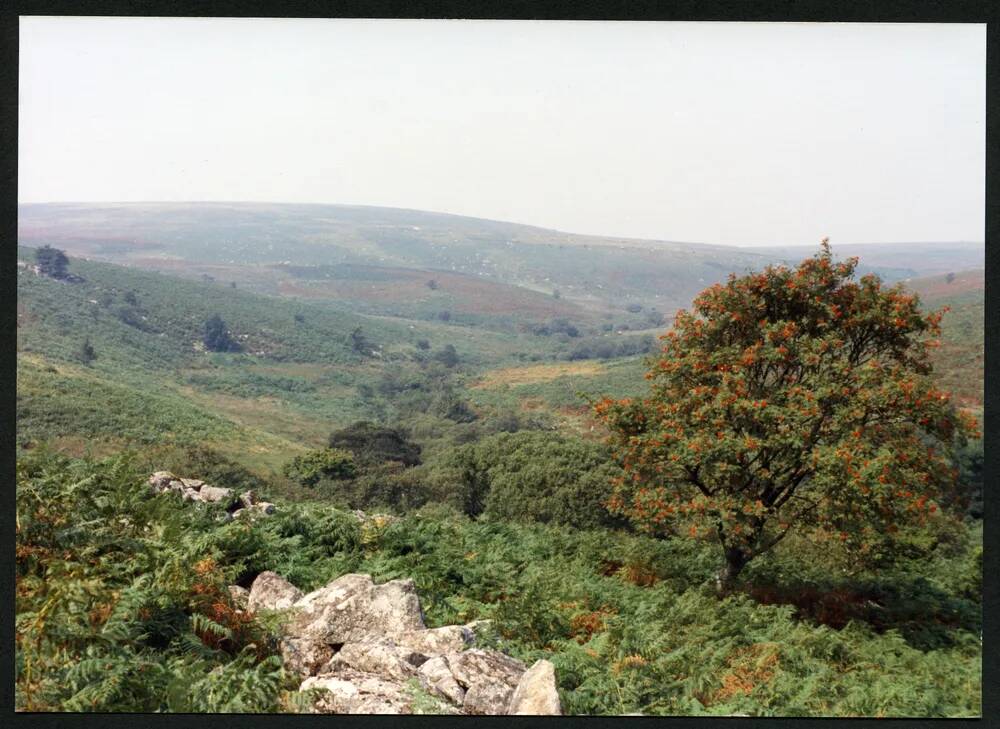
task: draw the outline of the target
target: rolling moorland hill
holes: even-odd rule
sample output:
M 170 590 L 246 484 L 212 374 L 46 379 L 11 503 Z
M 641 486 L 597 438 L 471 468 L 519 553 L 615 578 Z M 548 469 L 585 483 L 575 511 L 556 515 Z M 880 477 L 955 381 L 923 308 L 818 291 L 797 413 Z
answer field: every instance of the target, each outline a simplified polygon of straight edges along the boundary
M 478 369 L 550 356 L 551 343 L 543 337 L 503 334 L 439 322 L 415 322 L 360 315 L 330 305 L 268 297 L 238 289 L 102 263 L 71 259 L 70 269 L 83 280 L 72 284 L 31 272 L 32 249 L 21 248 L 18 255 L 26 265 L 18 270 L 18 439 L 28 442 L 56 438 L 94 445 L 95 438 L 146 443 L 199 440 L 271 465 L 310 444 L 319 445 L 332 426 L 367 417 L 392 417 L 400 395 L 469 368 Z M 205 322 L 216 313 L 221 316 L 240 351 L 206 352 L 203 343 Z M 80 356 L 85 339 L 97 355 L 91 362 Z M 438 363 L 453 346 L 455 362 Z
M 750 249 L 699 244 L 577 235 L 523 225 L 431 212 L 362 206 L 243 203 L 159 203 L 81 204 L 32 204 L 19 206 L 19 241 L 31 246 L 50 244 L 75 255 L 172 273 L 238 283 L 263 293 L 343 302 L 356 311 L 428 319 L 445 311 L 470 324 L 508 327 L 560 317 L 582 324 L 640 328 L 652 312 L 669 317 L 709 284 L 770 262 L 794 262 L 815 252 L 809 248 Z M 982 245 L 941 243 L 834 247 L 837 255 L 862 255 L 861 273 L 873 271 L 890 281 L 982 266 Z
M 599 437 L 580 393 L 636 396 L 645 389 L 643 356 L 577 360 L 576 353 L 642 339 L 662 333 L 662 328 L 632 338 L 612 334 L 593 338 L 501 333 L 451 322 L 419 321 L 356 314 L 334 303 L 266 297 L 240 289 L 74 258 L 70 267 L 85 279 L 81 284 L 67 284 L 22 270 L 18 282 L 19 427 L 22 441 L 57 437 L 65 444 L 96 443 L 94 435 L 143 441 L 202 438 L 230 453 L 248 453 L 253 462 L 268 463 L 271 471 L 283 455 L 320 443 L 330 427 L 365 417 L 400 417 L 394 403 L 405 393 L 426 388 L 422 371 L 450 343 L 462 364 L 449 370 L 449 390 L 467 401 L 474 411 L 519 413 L 523 417 L 542 417 L 587 436 Z M 983 396 L 983 271 L 972 271 L 905 282 L 930 308 L 951 307 L 944 320 L 943 346 L 934 357 L 940 380 L 968 407 L 980 410 Z M 204 321 L 219 313 L 243 351 L 236 353 L 206 353 L 202 344 Z M 79 361 L 83 339 L 88 337 L 98 356 L 92 363 Z M 357 353 L 350 336 L 359 326 L 370 350 Z M 106 402 L 117 402 L 116 418 L 107 418 Z M 19 257 L 31 261 L 34 250 L 22 248 Z
M 69 282 L 33 273 L 34 248 L 18 247 L 18 372 L 17 701 L 20 708 L 60 711 L 302 711 L 310 700 L 284 661 L 273 617 L 243 613 L 226 585 L 249 586 L 265 570 L 277 572 L 305 591 L 350 572 L 370 574 L 377 583 L 412 578 L 430 627 L 491 620 L 482 644 L 524 661 L 551 660 L 563 713 L 675 715 L 978 716 L 981 709 L 981 521 L 960 511 L 903 532 L 899 547 L 857 558 L 832 531 L 803 530 L 751 564 L 741 589 L 721 600 L 712 587 L 719 547 L 708 539 L 651 538 L 607 517 L 599 506 L 613 468 L 581 395 L 640 395 L 646 390 L 644 352 L 664 328 L 614 302 L 610 320 L 587 304 L 491 279 L 466 272 L 431 272 L 405 265 L 224 263 L 228 275 L 206 280 L 194 265 L 148 266 L 119 251 L 127 265 L 71 257 Z M 906 281 L 930 309 L 950 305 L 936 359 L 938 377 L 974 410 L 982 406 L 983 274 L 956 267 L 954 272 Z M 331 431 L 356 438 L 372 431 L 350 425 L 363 418 L 398 431 L 421 463 L 405 467 L 355 451 L 357 473 L 306 483 L 292 461 L 332 442 Z M 278 508 L 268 519 L 220 521 L 221 513 L 166 493 L 151 499 L 145 479 L 159 468 L 240 491 L 251 489 Z M 312 287 L 319 273 L 341 283 L 332 296 L 273 291 L 249 282 L 264 269 Z M 470 309 L 502 296 L 574 308 L 475 313 Z M 379 308 L 402 280 L 432 297 L 417 308 Z M 219 314 L 239 351 L 205 351 L 206 321 Z M 415 713 L 437 710 L 433 697 L 415 692 L 409 704 Z M 399 518 L 359 523 L 352 511 L 385 510 Z M 453 296 L 454 317 L 433 316 L 441 296 Z M 963 488 L 974 491 L 975 459 L 963 471 Z M 379 293 L 366 298 L 357 294 L 381 279 Z

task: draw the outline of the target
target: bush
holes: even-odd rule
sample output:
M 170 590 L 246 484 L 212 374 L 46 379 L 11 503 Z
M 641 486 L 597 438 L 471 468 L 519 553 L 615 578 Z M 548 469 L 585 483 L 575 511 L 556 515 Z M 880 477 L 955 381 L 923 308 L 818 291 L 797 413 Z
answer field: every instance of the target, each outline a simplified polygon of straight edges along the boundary
M 407 434 L 401 429 L 382 427 L 366 421 L 360 421 L 348 427 L 331 433 L 329 440 L 329 448 L 349 450 L 360 464 L 376 464 L 388 461 L 398 461 L 407 466 L 420 465 L 420 446 L 407 440 Z
M 239 351 L 240 347 L 231 337 L 228 331 L 226 324 L 220 316 L 217 314 L 210 317 L 205 323 L 204 330 L 203 343 L 208 351 L 221 352 Z
M 446 367 L 451 368 L 455 367 L 459 362 L 459 358 L 454 345 L 448 344 L 440 350 L 436 352 L 433 356 L 436 361 L 442 364 Z
M 516 433 L 501 433 L 462 448 L 454 454 L 450 464 L 459 470 L 465 490 L 466 512 L 473 516 L 483 511 L 490 518 L 507 520 L 548 522 L 586 528 L 614 523 L 602 506 L 611 493 L 611 481 L 617 472 L 603 447 L 587 443 L 579 439 L 548 432 L 523 431 Z
M 44 711 L 253 712 L 289 711 L 300 678 L 283 675 L 277 656 L 276 625 L 234 609 L 226 584 L 248 585 L 260 571 L 274 570 L 307 593 L 348 572 L 371 574 L 376 581 L 413 578 L 429 627 L 492 618 L 487 644 L 528 663 L 544 657 L 552 661 L 565 714 L 589 714 L 822 716 L 980 716 L 982 691 L 980 622 L 981 524 L 905 572 L 881 571 L 875 589 L 843 579 L 818 549 L 809 566 L 782 551 L 803 546 L 788 540 L 749 568 L 762 585 L 783 587 L 791 600 L 739 594 L 720 600 L 703 585 L 713 576 L 717 561 L 710 543 L 684 539 L 658 540 L 617 531 L 468 519 L 436 504 L 366 536 L 354 516 L 322 504 L 282 504 L 270 519 L 220 523 L 207 505 L 179 502 L 170 494 L 150 496 L 143 471 L 124 458 L 97 463 L 56 458 L 40 450 L 18 460 L 17 473 L 15 708 Z M 837 607 L 830 599 L 857 594 L 867 598 L 856 620 L 833 630 L 815 607 Z M 436 474 L 422 467 L 399 471 L 399 477 L 428 483 Z
M 40 451 L 17 463 L 18 528 L 17 532 L 16 708 L 27 711 L 161 711 L 264 712 L 278 710 L 285 682 L 274 634 L 250 615 L 237 610 L 225 586 L 239 568 L 205 538 L 218 527 L 211 509 L 178 504 L 172 495 L 151 496 L 132 460 L 125 456 L 102 462 L 70 461 Z
M 584 340 L 579 343 L 566 355 L 566 359 L 573 361 L 583 359 L 606 359 L 651 353 L 655 346 L 655 339 L 649 335 L 640 336 L 620 337 L 615 340 L 608 337 L 601 337 Z
M 44 275 L 59 279 L 65 278 L 67 273 L 68 259 L 63 251 L 46 245 L 36 249 L 35 257 L 39 272 Z
M 305 486 L 314 486 L 320 479 L 340 479 L 353 478 L 356 474 L 356 469 L 352 453 L 341 449 L 327 448 L 314 450 L 294 458 L 284 466 L 283 472 L 289 478 Z
M 97 356 L 89 338 L 86 338 L 82 344 L 79 353 L 79 358 L 81 362 L 89 365 Z
M 970 516 L 979 520 L 983 517 L 984 447 L 982 438 L 970 441 L 958 450 L 957 457 L 959 472 L 958 487 L 957 492 L 947 498 L 946 503 L 950 506 L 966 512 Z
M 406 468 L 396 461 L 370 466 L 351 480 L 322 480 L 316 487 L 316 494 L 325 500 L 342 508 L 387 510 L 394 512 L 406 512 L 420 507 L 432 500 L 437 500 L 439 496 L 426 480 L 427 472 L 414 473 L 418 468 Z

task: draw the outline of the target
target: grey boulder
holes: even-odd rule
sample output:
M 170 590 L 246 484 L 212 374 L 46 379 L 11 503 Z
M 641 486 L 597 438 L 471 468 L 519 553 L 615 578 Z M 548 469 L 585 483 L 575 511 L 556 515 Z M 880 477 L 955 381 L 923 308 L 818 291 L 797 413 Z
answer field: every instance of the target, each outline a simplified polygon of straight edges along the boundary
M 292 584 L 276 573 L 268 571 L 258 574 L 251 587 L 248 599 L 248 610 L 255 612 L 262 609 L 271 610 L 280 610 L 289 608 L 302 597 L 302 592 Z
M 535 662 L 521 677 L 511 697 L 507 713 L 513 715 L 561 715 L 561 706 L 556 684 L 554 666 L 550 661 L 542 659 Z

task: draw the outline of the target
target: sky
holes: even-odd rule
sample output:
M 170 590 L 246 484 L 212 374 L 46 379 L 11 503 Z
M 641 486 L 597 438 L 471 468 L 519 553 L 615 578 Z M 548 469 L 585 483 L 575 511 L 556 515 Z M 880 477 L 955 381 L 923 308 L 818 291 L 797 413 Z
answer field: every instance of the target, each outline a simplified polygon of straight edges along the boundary
M 577 233 L 736 245 L 813 244 L 824 235 L 839 243 L 984 240 L 985 184 L 985 25 L 593 22 L 414 20 L 21 17 L 20 27 L 19 116 L 19 202 L 246 201 L 358 204 L 430 210 L 530 224 Z

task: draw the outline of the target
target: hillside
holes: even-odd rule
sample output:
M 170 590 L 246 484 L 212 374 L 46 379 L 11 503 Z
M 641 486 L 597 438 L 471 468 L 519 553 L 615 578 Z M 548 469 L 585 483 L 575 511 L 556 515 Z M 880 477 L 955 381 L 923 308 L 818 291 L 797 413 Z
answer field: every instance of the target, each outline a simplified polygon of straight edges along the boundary
M 981 710 L 982 443 L 974 443 L 960 455 L 961 483 L 934 517 L 855 553 L 836 531 L 808 524 L 748 566 L 743 583 L 729 595 L 716 594 L 719 547 L 711 537 L 643 533 L 605 509 L 616 469 L 585 397 L 633 397 L 647 393 L 645 357 L 662 331 L 640 309 L 625 320 L 580 315 L 580 303 L 495 281 L 479 282 L 467 273 L 367 265 L 232 264 L 231 271 L 278 272 L 304 290 L 281 293 L 180 267 L 181 276 L 71 256 L 69 282 L 33 272 L 34 249 L 21 246 L 18 274 L 18 703 L 31 710 L 304 711 L 315 704 L 305 682 L 323 676 L 362 682 L 377 674 L 394 707 L 414 713 L 480 709 L 461 692 L 445 703 L 425 685 L 401 680 L 397 663 L 317 668 L 304 682 L 275 615 L 240 601 L 241 591 L 274 571 L 300 593 L 342 580 L 416 591 L 429 629 L 476 625 L 475 650 L 523 667 L 547 660 L 562 711 L 568 714 L 977 716 Z M 905 281 L 929 308 L 951 305 L 936 363 L 942 381 L 974 409 L 982 404 L 983 274 L 979 270 Z M 271 506 L 262 519 L 148 490 L 148 474 L 165 469 Z M 219 315 L 239 351 L 205 351 L 206 321 Z M 342 657 L 386 655 L 363 642 L 345 650 L 339 640 L 319 648 Z M 503 300 L 510 309 L 484 308 Z
M 21 271 L 18 278 L 19 428 L 22 442 L 57 437 L 75 448 L 97 434 L 119 444 L 126 440 L 205 440 L 230 453 L 254 453 L 253 461 L 273 469 L 284 456 L 321 441 L 331 427 L 359 419 L 400 417 L 399 398 L 402 393 L 433 391 L 421 360 L 451 344 L 463 363 L 448 375 L 448 388 L 485 417 L 500 411 L 550 419 L 588 435 L 594 425 L 585 415 L 580 393 L 634 395 L 644 390 L 642 357 L 605 362 L 583 359 L 563 364 L 525 364 L 585 356 L 640 340 L 618 335 L 577 337 L 495 333 L 473 326 L 458 313 L 448 322 L 364 315 L 325 300 L 266 297 L 216 282 L 186 279 L 74 258 L 71 268 L 84 277 L 84 284 L 66 284 Z M 952 306 L 944 321 L 944 339 L 935 361 L 942 383 L 972 407 L 981 407 L 983 392 L 983 277 L 981 271 L 906 281 L 930 307 Z M 244 351 L 237 353 L 205 353 L 201 344 L 204 322 L 219 313 Z M 371 357 L 354 352 L 350 334 L 359 326 L 371 347 Z M 89 338 L 98 358 L 84 367 L 78 357 L 84 338 Z M 444 275 L 437 291 L 453 297 L 451 280 Z M 105 402 L 116 402 L 113 419 L 106 418 Z M 412 287 L 430 292 L 424 282 L 415 280 Z M 33 251 L 24 247 L 20 257 L 30 259 Z M 662 330 L 639 334 L 650 339 Z M 383 284 L 387 295 L 396 284 Z M 394 275 L 413 277 L 398 269 Z
M 367 418 L 391 417 L 399 406 L 395 381 L 409 378 L 416 387 L 432 388 L 430 380 L 454 378 L 463 370 L 540 358 L 551 345 L 545 338 L 499 334 L 441 322 L 418 324 L 392 318 L 358 315 L 330 305 L 266 297 L 238 289 L 102 263 L 71 259 L 71 270 L 84 279 L 81 283 L 66 283 L 18 269 L 18 440 L 23 443 L 52 439 L 96 448 L 101 440 L 117 443 L 203 442 L 231 454 L 246 454 L 253 464 L 273 467 L 308 444 L 318 445 L 332 427 Z M 202 343 L 205 321 L 214 314 L 221 315 L 241 352 L 206 352 Z M 460 364 L 445 374 L 426 374 L 427 366 L 450 344 Z M 87 339 L 97 355 L 92 362 L 82 361 L 80 351 Z M 365 345 L 357 352 L 352 336 L 359 328 Z M 31 259 L 32 249 L 20 249 L 20 258 Z
M 266 611 L 248 612 L 245 589 L 272 570 L 306 592 L 345 574 L 386 585 L 412 580 L 429 627 L 475 624 L 476 648 L 504 652 L 528 665 L 542 658 L 553 664 L 562 713 L 614 715 L 783 716 L 975 717 L 981 713 L 981 532 L 953 537 L 933 553 L 915 553 L 890 569 L 848 574 L 834 550 L 801 541 L 754 565 L 754 590 L 718 599 L 706 585 L 714 565 L 710 545 L 683 539 L 653 539 L 620 531 L 471 519 L 437 508 L 394 520 L 366 520 L 323 503 L 291 504 L 277 497 L 273 517 L 222 521 L 223 507 L 182 501 L 173 492 L 151 497 L 143 468 L 133 458 L 80 463 L 37 452 L 22 459 L 18 469 L 18 632 L 34 624 L 33 640 L 18 643 L 18 709 L 45 711 L 306 712 L 315 699 L 299 690 L 302 677 L 284 667 L 278 623 Z M 448 706 L 419 686 L 390 694 L 415 714 L 448 711 Z M 399 677 L 399 667 L 368 645 L 372 659 L 361 665 Z M 88 525 L 86 529 L 52 528 L 65 513 Z M 364 676 L 347 670 L 337 686 Z M 243 489 L 231 474 L 224 482 Z
M 950 308 L 942 320 L 942 343 L 933 360 L 937 375 L 945 389 L 957 395 L 964 405 L 981 409 L 984 403 L 984 382 L 985 270 L 975 270 L 952 272 L 942 275 L 906 280 L 906 287 L 919 295 L 925 306 L 930 309 Z
M 575 235 L 529 226 L 421 211 L 341 205 L 280 205 L 245 203 L 131 203 L 127 204 L 36 204 L 19 206 L 19 241 L 27 245 L 52 244 L 73 254 L 145 268 L 232 281 L 270 293 L 345 301 L 398 315 L 434 312 L 449 306 L 448 291 L 457 294 L 460 313 L 519 316 L 536 321 L 541 317 L 567 316 L 585 321 L 597 315 L 621 318 L 629 303 L 656 309 L 667 315 L 686 305 L 704 286 L 783 257 L 733 247 Z M 898 262 L 906 257 L 901 250 L 878 266 L 889 279 L 914 274 Z M 419 287 L 434 277 L 442 280 L 440 294 Z M 547 301 L 558 291 L 561 302 Z M 399 301 L 422 300 L 412 307 Z M 387 285 L 394 294 L 386 299 Z
M 860 259 L 859 272 L 875 271 L 886 280 L 892 281 L 940 275 L 984 267 L 985 261 L 985 245 L 981 242 L 958 241 L 954 242 L 906 242 L 862 244 L 835 244 L 834 248 L 837 255 L 843 258 L 855 256 Z M 806 246 L 756 246 L 745 249 L 756 253 L 792 264 L 813 253 L 812 249 Z

